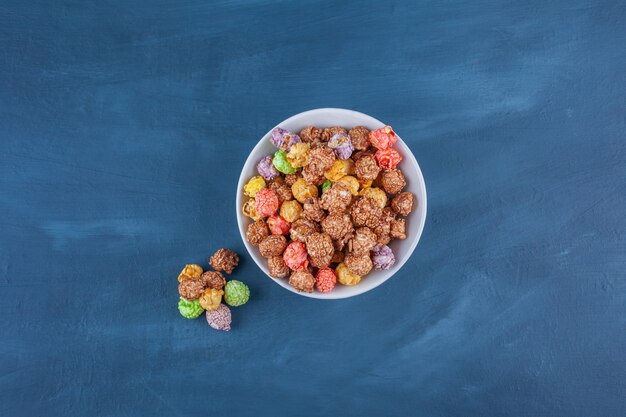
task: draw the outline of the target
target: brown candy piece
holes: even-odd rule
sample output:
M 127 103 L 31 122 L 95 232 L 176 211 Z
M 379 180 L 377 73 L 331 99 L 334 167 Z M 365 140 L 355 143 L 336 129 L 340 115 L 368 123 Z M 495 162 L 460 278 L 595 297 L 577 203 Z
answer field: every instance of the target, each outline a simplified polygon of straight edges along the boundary
M 253 245 L 258 246 L 270 233 L 269 229 L 265 221 L 262 220 L 258 220 L 249 224 L 246 233 L 246 240 Z
M 305 243 L 307 236 L 315 232 L 318 232 L 320 228 L 318 224 L 306 218 L 299 218 L 291 225 L 290 236 L 293 241 L 297 241 Z
M 238 264 L 239 260 L 238 255 L 234 251 L 227 249 L 221 248 L 211 257 L 209 262 L 213 269 L 230 274 Z
M 303 205 L 303 215 L 309 219 L 315 222 L 320 222 L 325 218 L 326 214 L 320 204 L 320 200 L 315 197 L 309 197 Z
M 376 243 L 377 236 L 370 228 L 366 227 L 361 227 L 356 230 L 353 238 L 348 241 L 348 252 L 356 256 L 369 255 L 370 251 L 373 249 L 377 242 Z
M 338 126 L 334 126 L 332 127 L 328 127 L 323 129 L 321 136 L 321 140 L 324 142 L 328 142 L 335 134 L 339 133 L 343 133 L 348 134 L 348 132 L 345 128 Z
M 335 154 L 332 149 L 325 147 L 320 147 L 311 150 L 309 156 L 309 164 L 302 169 L 302 176 L 308 184 L 320 185 L 325 181 L 324 172 L 331 167 L 336 158 Z
M 343 183 L 335 183 L 328 188 L 322 195 L 320 202 L 320 206 L 324 209 L 329 211 L 330 213 L 341 212 L 345 211 L 352 201 L 352 194 L 348 186 Z
M 391 238 L 390 234 L 391 230 L 391 224 L 396 219 L 396 215 L 390 207 L 386 207 L 383 209 L 383 213 L 379 223 L 373 230 L 377 237 L 376 239 L 378 244 L 386 244 L 390 242 Z
M 197 299 L 204 293 L 205 287 L 204 283 L 201 279 L 197 278 L 183 278 L 178 286 L 179 294 L 183 297 L 189 300 Z
M 290 187 L 290 192 L 291 190 L 291 186 L 298 180 L 303 177 L 301 172 L 296 172 L 298 173 L 284 175 L 286 176 L 285 177 L 284 181 L 287 186 Z
M 292 274 L 289 280 L 289 282 L 297 292 L 305 292 L 309 293 L 313 292 L 315 281 L 314 276 L 307 270 L 300 270 L 302 271 L 297 271 Z
M 306 239 L 306 250 L 310 257 L 312 266 L 318 268 L 327 267 L 330 263 L 334 252 L 334 248 L 332 238 L 326 233 L 311 233 Z
M 406 239 L 406 220 L 403 218 L 399 218 L 392 221 L 390 231 L 390 237 L 402 240 Z
M 328 234 L 334 239 L 340 239 L 349 233 L 353 232 L 353 225 L 350 220 L 350 216 L 346 213 L 330 213 L 321 223 L 323 231 Z
M 382 172 L 380 176 L 380 184 L 385 191 L 390 194 L 396 194 L 402 191 L 402 190 L 406 185 L 406 181 L 404 176 L 399 169 L 393 169 Z
M 369 133 L 368 129 L 362 126 L 357 126 L 349 130 L 349 136 L 352 144 L 355 150 L 365 150 L 370 146 L 370 142 L 368 137 Z
M 278 197 L 279 201 L 279 206 L 284 201 L 288 201 L 293 200 L 293 196 L 290 185 L 288 185 L 282 177 L 277 177 L 268 183 L 268 188 L 274 191 Z
M 375 157 L 369 154 L 364 155 L 355 160 L 355 173 L 358 179 L 366 181 L 369 180 L 375 180 L 380 172 L 381 170 L 376 161 Z
M 392 209 L 399 214 L 403 216 L 407 216 L 411 212 L 413 208 L 413 202 L 414 198 L 412 193 L 408 192 L 401 192 L 392 199 L 391 204 Z
M 284 278 L 288 277 L 291 272 L 289 268 L 285 263 L 282 256 L 273 256 L 268 258 L 268 263 L 269 275 L 274 278 Z
M 373 228 L 379 225 L 382 214 L 382 209 L 373 198 L 366 197 L 359 197 L 351 208 L 351 219 L 356 227 L 365 226 Z
M 358 256 L 350 253 L 346 254 L 344 259 L 344 263 L 350 272 L 359 276 L 363 276 L 367 274 L 372 270 L 373 264 L 369 254 L 363 255 Z
M 211 288 L 215 289 L 220 290 L 225 286 L 226 282 L 225 278 L 220 272 L 214 271 L 207 271 L 202 274 L 200 279 L 204 284 L 205 288 Z
M 260 254 L 264 257 L 281 256 L 287 246 L 287 241 L 284 235 L 270 235 L 263 240 L 259 245 Z
M 308 126 L 300 131 L 299 135 L 303 142 L 308 143 L 312 145 L 318 144 L 321 140 L 322 134 L 322 130 L 314 126 Z

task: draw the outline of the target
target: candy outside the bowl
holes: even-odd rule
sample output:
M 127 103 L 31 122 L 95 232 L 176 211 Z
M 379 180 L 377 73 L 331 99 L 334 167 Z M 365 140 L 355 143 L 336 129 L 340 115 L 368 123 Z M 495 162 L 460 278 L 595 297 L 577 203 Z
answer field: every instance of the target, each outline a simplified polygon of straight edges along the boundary
M 235 307 L 240 306 L 246 303 L 249 299 L 250 295 L 250 291 L 248 287 L 243 282 L 236 280 L 232 280 L 227 282 L 226 286 L 224 288 L 224 299 L 227 304 Z
M 197 299 L 195 300 L 188 300 L 181 296 L 179 301 L 178 306 L 179 311 L 182 316 L 188 319 L 194 319 L 198 317 L 204 310 Z
M 228 331 L 231 329 L 232 317 L 230 309 L 224 304 L 220 304 L 217 309 L 212 311 L 208 310 L 206 312 L 206 318 L 208 325 L 212 328 L 217 330 Z

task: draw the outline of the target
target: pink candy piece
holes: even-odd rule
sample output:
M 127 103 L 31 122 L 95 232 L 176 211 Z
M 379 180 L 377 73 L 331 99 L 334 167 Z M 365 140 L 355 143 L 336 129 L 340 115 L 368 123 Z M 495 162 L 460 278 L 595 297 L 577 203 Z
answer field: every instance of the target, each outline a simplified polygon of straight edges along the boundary
M 389 170 L 390 169 L 394 169 L 403 158 L 398 152 L 390 148 L 385 149 L 381 149 L 376 152 L 375 157 L 378 163 L 379 167 Z
M 278 214 L 274 214 L 267 220 L 267 224 L 272 234 L 277 235 L 286 235 L 290 233 L 291 224 L 279 215 Z
M 386 149 L 392 147 L 397 141 L 397 136 L 393 130 L 390 126 L 386 126 L 380 129 L 372 130 L 369 134 L 369 139 L 373 146 L 379 149 Z
M 318 291 L 323 293 L 327 293 L 333 290 L 335 286 L 336 282 L 336 276 L 333 270 L 329 268 L 321 268 L 318 272 L 315 279 L 315 285 Z
M 305 270 L 308 265 L 308 255 L 304 244 L 298 241 L 294 241 L 289 244 L 285 250 L 283 255 L 283 259 L 285 263 L 290 269 L 294 271 Z
M 273 190 L 266 188 L 259 190 L 255 196 L 255 202 L 256 212 L 258 216 L 265 217 L 269 217 L 277 211 L 279 206 L 279 202 L 277 194 Z

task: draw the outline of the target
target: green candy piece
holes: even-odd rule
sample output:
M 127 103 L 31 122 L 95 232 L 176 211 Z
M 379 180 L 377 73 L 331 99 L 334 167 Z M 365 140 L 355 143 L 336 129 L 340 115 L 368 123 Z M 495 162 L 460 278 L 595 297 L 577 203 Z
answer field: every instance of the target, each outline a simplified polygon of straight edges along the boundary
M 322 192 L 325 192 L 327 188 L 331 186 L 332 184 L 333 183 L 329 180 L 326 180 L 322 185 Z
M 281 150 L 277 150 L 273 157 L 272 163 L 277 170 L 284 174 L 293 174 L 297 172 L 297 169 L 291 166 L 291 165 L 286 159 L 286 152 Z
M 227 282 L 226 286 L 224 288 L 225 293 L 224 295 L 224 299 L 227 304 L 234 307 L 244 305 L 248 300 L 250 295 L 250 291 L 248 287 L 243 282 L 236 280 L 232 280 Z
M 179 311 L 182 316 L 188 319 L 194 319 L 201 315 L 204 311 L 204 308 L 200 304 L 198 299 L 194 300 L 188 300 L 181 296 L 179 301 L 178 306 Z

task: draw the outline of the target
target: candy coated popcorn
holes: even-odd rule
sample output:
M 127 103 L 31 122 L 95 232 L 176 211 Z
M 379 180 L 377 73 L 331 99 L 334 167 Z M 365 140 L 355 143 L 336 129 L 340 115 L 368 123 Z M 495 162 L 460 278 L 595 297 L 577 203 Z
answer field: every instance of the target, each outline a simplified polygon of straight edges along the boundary
M 225 291 L 221 290 L 210 288 L 205 290 L 205 292 L 200 296 L 199 301 L 200 305 L 206 310 L 212 311 L 218 309 L 221 303 L 222 297 Z
M 274 214 L 267 219 L 267 225 L 271 233 L 275 235 L 285 235 L 289 234 L 290 228 L 291 227 L 290 223 L 281 216 L 282 215 Z M 284 201 L 283 205 L 286 203 Z M 282 213 L 282 206 L 281 211 Z
M 392 199 L 391 206 L 394 211 L 403 216 L 407 216 L 413 210 L 413 206 L 414 198 L 413 194 L 409 192 L 401 192 Z
M 256 221 L 262 219 L 262 216 L 258 215 L 256 211 L 256 206 L 255 199 L 251 198 L 246 201 L 243 206 L 242 210 L 243 214 L 251 218 Z
M 293 200 L 283 202 L 280 208 L 280 216 L 287 222 L 288 228 L 290 223 L 292 223 L 298 219 L 303 211 L 302 207 L 298 201 Z M 287 234 L 286 232 L 282 234 Z
M 255 176 L 250 179 L 244 186 L 244 194 L 250 197 L 255 197 L 258 191 L 266 187 L 266 182 L 262 176 Z
M 329 180 L 326 180 L 322 185 L 322 192 L 325 192 L 332 184 L 333 183 Z
M 259 245 L 259 251 L 262 257 L 267 257 L 278 256 L 282 255 L 284 251 L 287 246 L 287 241 L 285 236 L 281 235 L 270 235 L 263 240 Z
M 369 134 L 369 139 L 371 144 L 375 147 L 379 149 L 386 149 L 392 147 L 397 141 L 397 137 L 393 129 L 389 126 L 382 127 L 384 128 L 371 131 Z
M 204 310 L 197 299 L 195 300 L 188 300 L 181 296 L 179 301 L 178 306 L 179 311 L 182 316 L 188 319 L 194 319 L 201 315 Z
M 231 306 L 240 306 L 244 304 L 248 301 L 250 295 L 250 291 L 248 287 L 242 282 L 237 280 L 232 280 L 227 282 L 226 286 L 224 288 L 224 299 L 227 304 Z
M 304 244 L 300 242 L 294 241 L 289 244 L 285 250 L 283 255 L 283 259 L 286 265 L 293 271 L 304 270 L 308 267 L 308 255 L 305 248 Z
M 277 194 L 274 191 L 267 188 L 264 188 L 258 192 L 255 196 L 255 204 L 256 212 L 259 216 L 264 217 L 269 217 L 277 211 L 279 206 Z
M 305 270 L 300 270 L 293 273 L 290 278 L 289 282 L 296 291 L 303 292 L 312 293 L 314 288 L 315 280 L 313 276 L 309 271 Z
M 327 179 L 333 182 L 336 182 L 340 179 L 344 177 L 354 170 L 354 163 L 351 159 L 347 159 L 343 160 L 339 159 L 334 161 L 332 165 L 324 174 Z
M 225 248 L 221 248 L 212 255 L 209 260 L 209 264 L 217 271 L 224 272 L 230 274 L 237 266 L 239 262 L 239 258 L 237 254 L 233 251 Z
M 232 316 L 229 308 L 225 304 L 221 304 L 216 310 L 210 311 L 206 311 L 206 319 L 209 326 L 216 330 L 229 331 L 231 328 Z
M 361 281 L 361 277 L 357 275 L 350 272 L 344 263 L 340 263 L 337 267 L 335 271 L 337 276 L 337 280 L 343 285 L 352 286 L 357 284 Z
M 278 177 L 279 173 L 272 164 L 272 155 L 267 155 L 261 159 L 257 165 L 257 171 L 264 179 L 268 181 L 272 179 Z
M 292 174 L 296 173 L 297 169 L 292 166 L 286 159 L 286 152 L 278 149 L 274 155 L 272 162 L 273 166 L 279 171 L 284 174 Z
M 327 293 L 333 290 L 335 286 L 336 282 L 336 277 L 335 273 L 332 269 L 328 268 L 320 268 L 315 278 L 315 286 L 317 290 L 323 293 Z
M 348 269 L 352 273 L 362 277 L 370 272 L 373 266 L 369 253 L 364 255 L 356 255 L 353 253 L 346 253 L 344 260 L 344 264 Z
M 198 299 L 203 292 L 205 288 L 204 282 L 198 278 L 183 278 L 179 284 L 178 289 L 181 296 L 189 300 Z
M 390 148 L 385 149 L 381 149 L 376 152 L 375 156 L 379 166 L 384 169 L 394 169 L 403 158 L 398 152 Z
M 366 180 L 358 179 L 359 183 L 361 189 L 365 189 L 371 186 L 373 182 L 372 180 Z
M 360 150 L 364 150 L 368 148 L 370 144 L 369 139 L 369 130 L 362 126 L 357 126 L 349 130 L 349 135 L 352 143 L 355 149 Z
M 271 141 L 275 146 L 281 150 L 288 152 L 294 144 L 301 142 L 301 138 L 297 135 L 283 128 L 278 127 L 273 129 L 271 133 Z
M 350 158 L 354 149 L 349 136 L 346 133 L 340 132 L 332 136 L 328 143 L 328 147 L 334 150 L 337 158 L 344 160 Z
M 292 192 L 297 201 L 303 204 L 308 198 L 313 197 L 317 197 L 318 193 L 318 189 L 315 185 L 309 184 L 302 178 L 296 181 L 292 186 Z
M 196 264 L 187 264 L 183 269 L 179 275 L 178 277 L 178 281 L 180 282 L 185 278 L 199 278 L 203 272 L 203 268 Z
M 292 167 L 297 168 L 303 167 L 309 164 L 309 160 L 310 144 L 301 142 L 293 145 L 289 151 L 286 156 L 286 160 L 290 163 Z
M 374 187 L 370 187 L 363 190 L 359 193 L 359 195 L 372 198 L 382 208 L 386 207 L 387 201 L 387 197 L 386 193 L 382 190 Z
M 349 175 L 343 177 L 336 182 L 341 183 L 342 183 L 348 187 L 353 196 L 357 195 L 359 191 L 360 185 L 359 181 L 354 177 Z
M 395 263 L 395 257 L 392 251 L 388 246 L 378 244 L 373 250 L 372 259 L 375 270 L 387 270 L 391 268 Z

